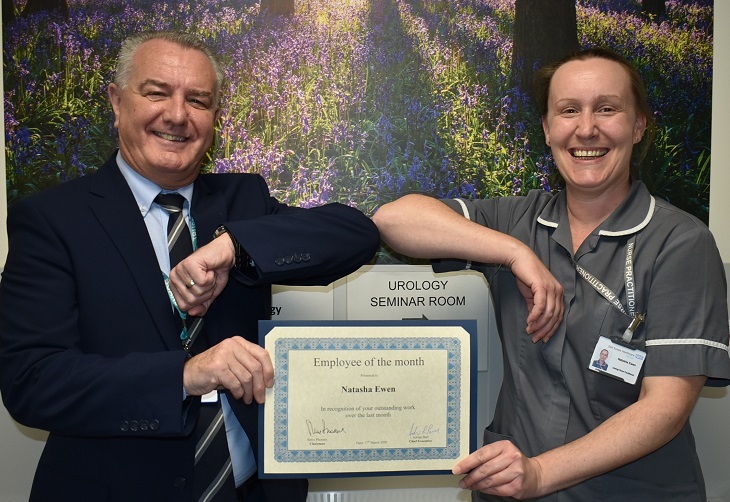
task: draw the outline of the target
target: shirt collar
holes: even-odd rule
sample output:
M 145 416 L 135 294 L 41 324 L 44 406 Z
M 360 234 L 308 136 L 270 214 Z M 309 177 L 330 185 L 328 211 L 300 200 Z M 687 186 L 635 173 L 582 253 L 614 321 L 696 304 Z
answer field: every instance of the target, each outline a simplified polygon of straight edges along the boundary
M 655 210 L 655 200 L 642 181 L 632 179 L 631 187 L 627 197 L 597 229 L 598 235 L 613 236 L 631 235 L 641 230 L 650 222 Z M 567 205 L 565 192 L 563 191 L 549 201 L 538 218 L 539 223 L 546 226 L 556 228 L 560 226 L 561 221 L 567 222 Z
M 164 190 L 156 184 L 143 176 L 133 169 L 123 158 L 121 152 L 117 151 L 116 161 L 122 175 L 127 182 L 134 196 L 143 218 L 148 213 L 155 197 L 162 191 L 169 192 L 168 190 Z M 188 203 L 189 208 L 191 205 L 193 190 L 193 184 L 174 190 L 182 195 Z

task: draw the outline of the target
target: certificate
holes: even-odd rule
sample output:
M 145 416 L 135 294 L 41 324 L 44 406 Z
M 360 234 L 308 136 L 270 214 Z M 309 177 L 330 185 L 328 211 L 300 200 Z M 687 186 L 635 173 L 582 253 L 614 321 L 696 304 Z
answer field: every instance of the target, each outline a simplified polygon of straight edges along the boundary
M 476 321 L 417 321 L 260 321 L 259 328 L 262 345 L 269 351 L 275 369 L 275 386 L 267 391 L 265 404 L 260 408 L 259 477 L 303 477 L 401 474 L 450 473 L 453 466 L 475 448 L 475 435 L 472 430 L 476 385 Z

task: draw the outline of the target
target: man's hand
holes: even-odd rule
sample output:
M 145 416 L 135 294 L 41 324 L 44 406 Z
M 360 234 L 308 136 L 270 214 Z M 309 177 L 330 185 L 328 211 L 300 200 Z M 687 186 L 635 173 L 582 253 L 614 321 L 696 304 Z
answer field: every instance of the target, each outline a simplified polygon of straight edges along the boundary
M 210 305 L 224 289 L 228 281 L 230 269 L 235 265 L 235 250 L 229 234 L 224 233 L 180 262 L 170 273 L 170 283 L 171 289 L 180 310 L 197 317 L 204 316 Z
M 527 458 L 512 442 L 504 440 L 486 445 L 459 462 L 453 469 L 454 474 L 466 474 L 459 484 L 463 489 L 478 490 L 488 494 L 521 499 L 542 495 L 540 491 L 540 483 L 541 471 L 539 463 L 535 459 Z
M 236 399 L 243 399 L 245 403 L 250 404 L 254 400 L 259 403 L 264 403 L 266 388 L 272 387 L 274 383 L 274 372 L 269 353 L 260 346 L 241 337 L 236 336 L 225 340 L 188 360 L 184 365 L 183 380 L 184 390 L 190 395 L 203 395 L 220 387 L 227 388 Z

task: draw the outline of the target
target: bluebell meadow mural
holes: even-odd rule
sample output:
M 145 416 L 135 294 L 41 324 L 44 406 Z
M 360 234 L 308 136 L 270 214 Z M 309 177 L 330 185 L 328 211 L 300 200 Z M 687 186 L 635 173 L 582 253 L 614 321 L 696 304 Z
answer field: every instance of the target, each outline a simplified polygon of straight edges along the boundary
M 119 44 L 126 35 L 139 30 L 178 28 L 198 33 L 221 54 L 227 71 L 218 136 L 204 169 L 215 172 L 257 172 L 265 176 L 274 195 L 292 205 L 310 206 L 332 201 L 344 202 L 370 214 L 381 204 L 413 191 L 440 196 L 489 197 L 523 193 L 531 189 L 558 190 L 552 178 L 553 162 L 545 145 L 537 113 L 524 90 L 510 85 L 515 0 L 295 0 L 294 15 L 262 17 L 257 0 L 201 0 L 194 2 L 67 0 L 68 11 L 43 10 L 23 15 L 25 2 L 16 0 L 3 28 L 5 129 L 8 204 L 48 186 L 81 176 L 100 166 L 116 146 L 113 118 L 106 94 Z M 659 128 L 654 148 L 640 173 L 656 194 L 708 221 L 713 28 L 712 1 L 667 1 L 661 18 L 641 16 L 641 1 L 581 0 L 575 6 L 580 46 L 605 46 L 621 52 L 637 65 L 647 83 Z

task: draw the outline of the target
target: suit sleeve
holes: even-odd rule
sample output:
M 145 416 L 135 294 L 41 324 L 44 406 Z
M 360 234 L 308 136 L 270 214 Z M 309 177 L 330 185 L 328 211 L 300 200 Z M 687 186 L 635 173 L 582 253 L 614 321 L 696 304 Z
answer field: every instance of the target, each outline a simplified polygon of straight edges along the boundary
M 333 203 L 307 209 L 291 207 L 269 198 L 269 213 L 258 217 L 226 222 L 226 226 L 253 261 L 254 266 L 243 269 L 241 273 L 234 275 L 237 279 L 249 285 L 267 283 L 298 285 L 326 285 L 354 271 L 372 259 L 380 244 L 379 232 L 373 222 L 359 210 L 339 203 Z

